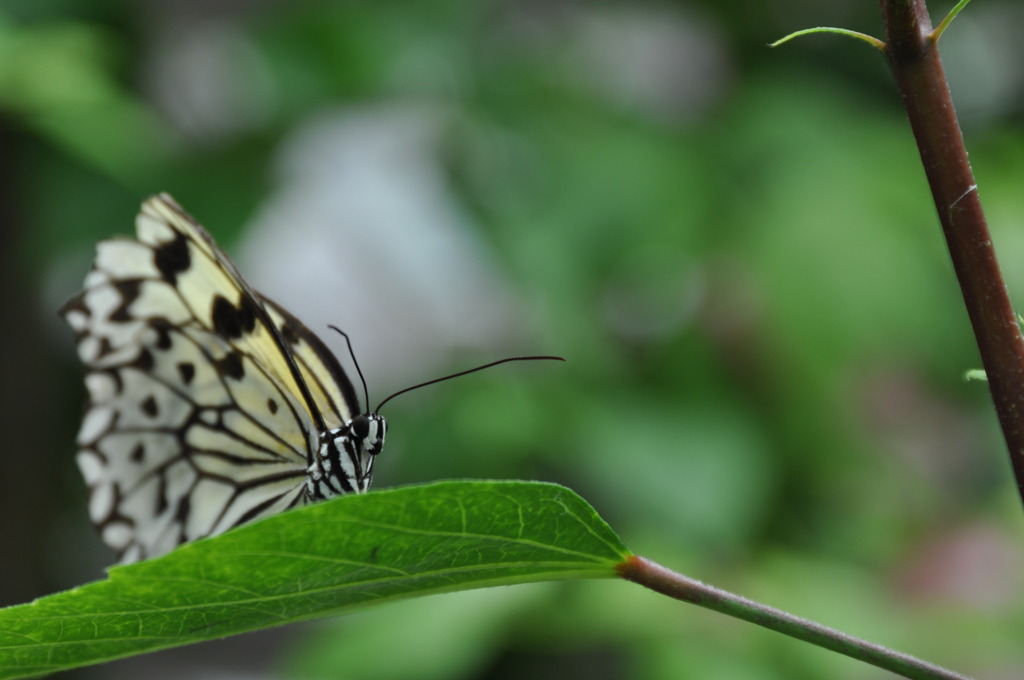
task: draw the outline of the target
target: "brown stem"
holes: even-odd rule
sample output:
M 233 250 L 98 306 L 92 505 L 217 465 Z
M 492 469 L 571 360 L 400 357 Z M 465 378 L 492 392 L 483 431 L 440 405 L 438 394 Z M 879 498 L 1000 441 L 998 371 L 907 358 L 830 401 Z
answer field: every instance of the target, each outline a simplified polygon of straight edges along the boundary
M 1024 341 L 999 268 L 951 98 L 924 0 L 880 0 L 886 31 L 886 55 L 897 82 L 909 118 L 974 332 L 997 414 L 1008 448 L 1019 491 L 1024 500 Z
M 642 557 L 632 556 L 617 567 L 620 576 L 665 595 L 735 617 L 851 657 L 915 680 L 969 680 L 966 676 L 802 618 L 711 586 L 677 573 Z

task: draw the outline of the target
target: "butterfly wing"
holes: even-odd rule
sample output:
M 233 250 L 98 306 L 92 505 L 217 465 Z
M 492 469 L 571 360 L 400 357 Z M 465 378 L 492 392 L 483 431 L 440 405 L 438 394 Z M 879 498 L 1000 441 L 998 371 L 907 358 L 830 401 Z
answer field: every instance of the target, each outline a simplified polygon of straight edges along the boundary
M 287 334 L 298 321 L 274 305 L 270 313 L 209 235 L 168 196 L 162 194 L 145 202 L 136 223 L 137 239 L 114 239 L 99 244 L 93 271 L 87 277 L 84 289 L 61 312 L 76 333 L 78 353 L 87 367 L 88 406 L 78 437 L 78 461 L 89 488 L 89 511 L 103 538 L 127 562 L 163 554 L 185 541 L 217 534 L 238 524 L 306 502 L 303 484 L 325 423 L 319 409 L 331 403 L 331 420 L 357 409 L 350 385 L 330 353 L 299 331 L 291 345 L 304 369 L 296 365 L 274 323 L 280 323 Z
M 261 296 L 264 305 L 283 342 L 296 365 L 317 409 L 321 413 L 328 429 L 337 428 L 350 421 L 361 412 L 355 390 L 334 354 L 328 349 L 321 339 L 292 314 L 271 300 Z

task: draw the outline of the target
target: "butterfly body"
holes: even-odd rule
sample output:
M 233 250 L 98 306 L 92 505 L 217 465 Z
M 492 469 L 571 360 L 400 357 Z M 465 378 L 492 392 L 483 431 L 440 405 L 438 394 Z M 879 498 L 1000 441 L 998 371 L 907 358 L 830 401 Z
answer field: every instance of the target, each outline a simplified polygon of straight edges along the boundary
M 386 420 L 378 414 L 361 414 L 344 426 L 324 433 L 315 459 L 307 470 L 306 489 L 307 497 L 313 501 L 323 500 L 346 493 L 365 492 L 371 484 L 373 461 L 382 449 L 386 430 Z M 361 466 L 353 466 L 353 461 L 365 461 Z
M 89 489 L 89 513 L 104 539 L 126 563 L 160 555 L 187 541 L 217 534 L 254 519 L 341 494 L 365 492 L 370 486 L 374 459 L 383 445 L 386 423 L 380 415 L 363 412 L 351 383 L 326 345 L 288 311 L 254 291 L 205 230 L 164 193 L 145 202 L 136 223 L 136 238 L 102 241 L 82 292 L 66 304 L 61 313 L 75 332 L 79 356 L 87 367 L 88 406 L 78 437 L 78 462 Z

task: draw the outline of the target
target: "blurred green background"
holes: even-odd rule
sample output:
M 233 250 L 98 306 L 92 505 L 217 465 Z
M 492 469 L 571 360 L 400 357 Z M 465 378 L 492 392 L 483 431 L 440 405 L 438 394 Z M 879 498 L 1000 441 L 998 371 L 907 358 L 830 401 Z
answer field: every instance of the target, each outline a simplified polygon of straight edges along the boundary
M 374 401 L 401 387 L 509 354 L 562 353 L 569 363 L 505 366 L 403 397 L 388 405 L 389 444 L 377 467 L 378 487 L 455 477 L 544 479 L 569 485 L 593 503 L 633 550 L 700 579 L 964 672 L 990 678 L 1017 677 L 1024 664 L 1024 560 L 1021 507 L 984 384 L 961 379 L 979 361 L 905 118 L 882 57 L 859 42 L 819 35 L 773 50 L 765 44 L 801 27 L 832 24 L 878 34 L 876 2 L 419 2 L 415 3 L 6 1 L 0 7 L 0 288 L 7 311 L 3 331 L 0 604 L 15 603 L 100 577 L 112 558 L 89 527 L 73 444 L 83 396 L 82 371 L 56 309 L 82 283 L 97 239 L 130 232 L 141 199 L 168 190 L 214 234 L 256 285 L 322 332 L 330 322 L 350 331 Z M 523 586 L 412 601 L 342 618 L 175 650 L 68 674 L 86 678 L 727 678 L 884 678 L 885 672 L 617 581 Z M 944 58 L 1011 294 L 1024 296 L 1022 92 L 1024 6 L 977 0 L 943 38 Z

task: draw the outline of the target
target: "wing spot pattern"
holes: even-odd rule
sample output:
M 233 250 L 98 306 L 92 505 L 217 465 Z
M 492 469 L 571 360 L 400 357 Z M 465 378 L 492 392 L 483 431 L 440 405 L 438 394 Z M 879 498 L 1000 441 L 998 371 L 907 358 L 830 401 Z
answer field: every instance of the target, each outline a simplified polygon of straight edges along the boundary
M 78 463 L 88 487 L 90 517 L 123 563 L 162 555 L 183 542 L 220 533 L 238 524 L 311 502 L 306 482 L 321 447 L 321 422 L 331 431 L 346 426 L 360 408 L 351 383 L 322 341 L 291 314 L 253 291 L 204 229 L 164 194 L 146 201 L 136 223 L 137 238 L 104 240 L 98 247 L 94 269 L 87 275 L 83 292 L 67 303 L 61 312 L 75 333 L 79 356 L 88 368 L 86 381 L 89 403 L 78 436 Z M 346 468 L 325 472 L 321 484 L 332 493 L 357 490 L 349 480 L 335 478 L 353 473 L 355 461 L 346 461 Z M 301 380 L 309 392 L 295 389 Z
M 154 264 L 164 280 L 172 285 L 176 283 L 178 274 L 187 271 L 191 265 L 191 260 L 188 241 L 185 234 L 178 232 L 173 240 L 167 242 L 154 249 Z
M 155 418 L 159 415 L 159 411 L 157 403 L 154 397 L 150 394 L 141 404 L 141 408 L 143 412 L 151 418 Z
M 238 380 L 242 380 L 245 376 L 245 372 L 244 365 L 240 356 L 234 352 L 230 352 L 215 363 L 221 375 Z
M 169 329 L 166 323 L 157 323 L 155 319 L 154 321 L 150 323 L 150 327 L 154 330 L 157 336 L 153 346 L 160 350 L 167 350 L 171 348 L 172 344 Z
M 152 353 L 147 349 L 142 349 L 135 360 L 131 363 L 132 367 L 144 372 L 149 371 L 154 367 L 154 361 Z
M 286 321 L 284 323 L 280 324 L 279 329 L 283 340 L 290 346 L 295 346 L 299 344 L 300 338 L 292 324 Z
M 129 309 L 139 296 L 141 290 L 142 284 L 141 280 L 135 279 L 124 279 L 113 282 L 114 291 L 120 296 L 121 302 L 110 314 L 109 321 L 122 323 L 135 321 Z
M 255 326 L 256 315 L 248 298 L 243 297 L 238 307 L 231 304 L 224 296 L 218 294 L 212 299 L 211 317 L 215 332 L 224 339 L 229 341 L 237 339 L 254 330 Z
M 187 386 L 191 384 L 195 376 L 196 370 L 195 365 L 189 362 L 182 362 L 177 364 L 179 375 L 183 384 Z

